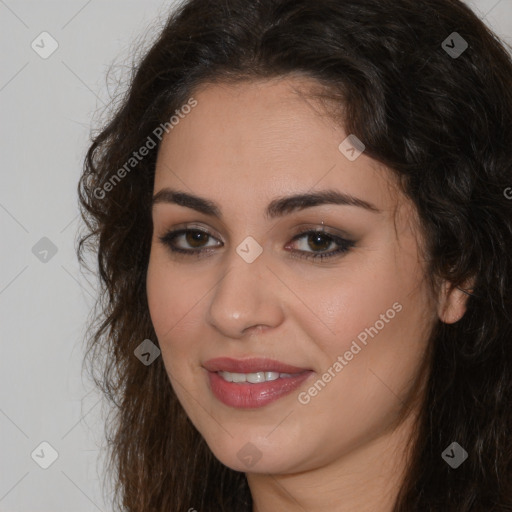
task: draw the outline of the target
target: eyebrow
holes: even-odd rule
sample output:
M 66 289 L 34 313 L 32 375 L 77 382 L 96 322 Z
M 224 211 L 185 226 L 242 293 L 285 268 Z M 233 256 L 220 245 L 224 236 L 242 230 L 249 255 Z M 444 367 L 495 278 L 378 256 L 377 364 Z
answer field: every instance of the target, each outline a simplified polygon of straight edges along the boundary
M 375 205 L 351 195 L 334 190 L 324 190 L 318 192 L 279 197 L 271 201 L 267 207 L 266 213 L 266 217 L 270 219 L 283 216 L 291 212 L 321 205 L 330 204 L 354 206 L 359 207 L 374 213 L 383 213 Z M 222 220 L 222 212 L 218 205 L 213 201 L 181 191 L 168 188 L 163 188 L 153 196 L 152 205 L 153 206 L 159 203 L 166 203 L 175 204 L 195 210 L 206 215 L 215 217 Z

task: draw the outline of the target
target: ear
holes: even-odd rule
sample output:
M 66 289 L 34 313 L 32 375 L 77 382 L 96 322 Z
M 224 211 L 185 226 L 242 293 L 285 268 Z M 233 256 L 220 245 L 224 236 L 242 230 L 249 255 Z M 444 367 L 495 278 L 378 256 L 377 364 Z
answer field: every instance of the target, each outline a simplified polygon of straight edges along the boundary
M 465 283 L 460 288 L 456 287 L 450 282 L 444 280 L 441 290 L 438 304 L 437 313 L 439 317 L 444 323 L 451 324 L 456 322 L 461 319 L 466 311 L 466 304 L 468 297 L 473 291 L 473 279 Z

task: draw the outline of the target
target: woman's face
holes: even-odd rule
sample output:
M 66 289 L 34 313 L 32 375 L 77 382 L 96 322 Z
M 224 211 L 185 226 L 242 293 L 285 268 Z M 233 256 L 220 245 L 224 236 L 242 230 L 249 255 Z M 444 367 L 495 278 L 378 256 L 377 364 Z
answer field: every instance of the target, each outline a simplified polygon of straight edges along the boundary
M 420 258 L 414 206 L 391 184 L 390 173 L 349 143 L 341 144 L 348 135 L 292 90 L 300 81 L 283 80 L 245 83 L 235 86 L 208 85 L 193 96 L 198 104 L 164 137 L 157 160 L 154 195 L 168 189 L 202 199 L 172 202 L 171 194 L 161 194 L 153 206 L 154 233 L 147 277 L 147 291 L 151 316 L 171 383 L 183 407 L 218 459 L 235 470 L 258 473 L 291 473 L 322 467 L 383 436 L 399 417 L 412 390 L 425 354 L 427 337 L 436 318 L 436 306 L 424 280 L 425 264 Z M 356 199 L 352 201 L 283 201 L 295 195 L 321 194 L 327 191 Z M 197 230 L 160 240 L 169 232 L 186 228 Z M 185 254 L 170 251 L 172 246 L 195 253 Z

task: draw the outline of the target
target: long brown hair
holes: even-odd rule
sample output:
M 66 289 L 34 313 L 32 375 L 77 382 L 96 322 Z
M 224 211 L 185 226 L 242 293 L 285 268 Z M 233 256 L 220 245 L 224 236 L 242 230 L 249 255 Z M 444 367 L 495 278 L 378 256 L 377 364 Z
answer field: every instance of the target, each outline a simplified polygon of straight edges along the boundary
M 221 465 L 190 422 L 172 390 L 161 356 L 146 367 L 133 353 L 146 338 L 158 345 L 148 310 L 145 281 L 152 236 L 151 203 L 156 158 L 163 126 L 168 132 L 172 115 L 191 99 L 198 86 L 206 83 L 249 80 L 300 74 L 317 80 L 323 95 L 345 110 L 332 109 L 334 119 L 366 144 L 366 154 L 390 167 L 400 178 L 404 193 L 415 202 L 426 237 L 430 277 L 447 279 L 457 286 L 474 277 L 465 316 L 454 324 L 437 323 L 431 339 L 432 363 L 411 461 L 394 512 L 512 512 L 512 60 L 503 45 L 465 4 L 452 0 L 188 0 L 173 11 L 156 41 L 134 67 L 128 91 L 88 150 L 78 189 L 81 211 L 87 230 L 80 239 L 76 254 L 83 265 L 85 248 L 96 253 L 102 292 L 89 328 L 87 358 L 93 378 L 112 405 L 107 432 L 109 447 L 108 471 L 115 479 L 115 506 L 128 512 L 223 511 L 250 511 L 252 502 L 245 475 Z M 455 440 L 470 454 L 464 464 L 453 470 L 440 455 Z M 133 156 L 150 139 L 155 143 L 145 157 Z

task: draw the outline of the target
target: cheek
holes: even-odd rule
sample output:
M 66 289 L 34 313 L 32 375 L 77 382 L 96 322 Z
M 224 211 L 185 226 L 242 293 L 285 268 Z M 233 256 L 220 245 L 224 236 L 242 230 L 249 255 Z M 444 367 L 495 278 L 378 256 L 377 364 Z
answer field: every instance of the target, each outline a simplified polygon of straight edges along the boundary
M 425 306 L 420 289 L 417 293 L 411 293 L 418 284 L 412 272 L 406 279 L 393 268 L 371 269 L 365 268 L 360 271 L 340 272 L 317 282 L 314 289 L 296 293 L 308 297 L 312 313 L 302 317 L 310 323 L 306 331 L 313 331 L 316 339 L 338 352 L 348 350 L 352 341 L 358 337 L 363 343 L 368 329 L 375 326 L 380 333 L 404 326 L 404 317 L 414 317 L 414 312 L 418 309 L 424 310 Z
M 164 364 L 177 395 L 181 395 L 180 385 L 176 386 L 176 382 L 187 384 L 187 389 L 191 390 L 197 385 L 200 369 L 197 363 L 197 357 L 201 340 L 198 330 L 204 322 L 204 306 L 208 289 L 206 285 L 201 286 L 201 278 L 191 276 L 189 272 L 185 272 L 175 265 L 171 265 L 166 259 L 165 255 L 161 255 L 156 251 L 150 257 L 146 281 L 146 287 L 148 303 L 151 319 L 161 350 L 161 354 Z
M 172 288 L 167 284 L 170 283 L 169 276 L 161 262 L 154 255 L 152 250 L 150 257 L 146 279 L 146 289 L 149 309 L 152 322 L 158 336 L 166 330 L 170 329 L 171 325 L 168 311 L 174 311 L 168 307 L 174 306 L 173 302 L 176 294 L 172 292 Z
M 374 438 L 396 421 L 412 390 L 425 354 L 426 329 L 430 324 L 424 322 L 424 295 L 417 283 L 390 278 L 378 273 L 365 281 L 332 283 L 339 290 L 316 304 L 315 312 L 325 311 L 323 319 L 336 334 L 332 336 L 320 322 L 310 322 L 309 336 L 316 341 L 320 362 L 317 378 L 300 396 L 301 420 L 304 424 L 304 430 L 322 432 L 322 442 L 341 452 L 349 446 Z M 318 438 L 305 440 L 309 451 L 322 457 Z M 325 385 L 319 380 L 328 381 Z
M 319 284 L 314 295 L 309 294 L 316 316 L 308 315 L 301 327 L 317 345 L 320 363 L 318 370 L 321 375 L 330 369 L 336 376 L 328 386 L 332 390 L 316 403 L 331 399 L 336 401 L 341 395 L 345 396 L 343 402 L 349 408 L 341 407 L 346 413 L 352 406 L 361 410 L 361 403 L 371 404 L 376 411 L 382 406 L 386 407 L 397 400 L 395 395 L 406 394 L 419 369 L 424 357 L 429 331 L 433 325 L 428 290 L 422 278 L 421 268 L 414 263 L 414 259 L 397 261 L 392 256 L 376 266 L 355 269 L 351 266 L 351 272 L 341 273 L 325 285 Z
M 176 339 L 175 335 L 181 326 L 180 318 L 184 318 L 189 309 L 187 295 L 187 287 L 182 286 L 178 273 L 170 268 L 159 256 L 151 253 L 146 280 L 147 299 L 152 323 L 160 345 L 165 366 L 169 371 L 173 367 L 169 365 L 175 358 L 168 357 L 176 350 L 181 350 L 187 345 L 174 343 L 171 341 Z
M 176 265 L 172 265 L 158 249 L 151 251 L 146 280 L 146 287 L 149 309 L 154 328 L 160 340 L 164 342 L 173 335 L 174 331 L 179 328 L 188 315 L 192 313 L 195 306 L 203 294 L 191 278 L 190 274 L 180 270 Z
M 164 262 L 159 262 L 157 257 L 150 257 L 146 283 L 146 287 L 149 309 L 152 322 L 160 346 L 162 360 L 172 387 L 179 401 L 193 422 L 196 417 L 194 402 L 190 403 L 190 394 L 194 395 L 198 394 L 197 386 L 199 381 L 197 373 L 199 368 L 192 366 L 192 351 L 197 350 L 190 338 L 190 332 L 187 339 L 186 331 L 190 329 L 187 325 L 187 313 L 190 313 L 194 303 L 197 303 L 198 297 L 187 297 L 192 295 L 183 282 L 181 284 L 179 273 L 169 268 Z

